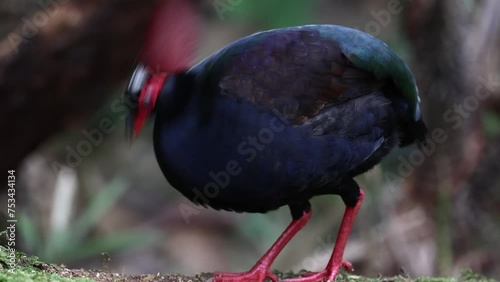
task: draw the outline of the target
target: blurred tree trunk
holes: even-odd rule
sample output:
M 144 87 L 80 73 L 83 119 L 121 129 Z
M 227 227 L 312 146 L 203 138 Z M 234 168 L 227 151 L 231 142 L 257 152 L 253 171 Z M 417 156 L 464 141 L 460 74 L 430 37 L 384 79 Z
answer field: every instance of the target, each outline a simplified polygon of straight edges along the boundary
M 142 43 L 142 38 L 154 1 L 110 0 L 56 0 L 52 1 L 27 1 L 34 12 L 21 18 L 10 17 L 10 26 L 14 26 L 13 21 L 17 21 L 16 27 L 9 32 L 3 31 L 6 35 L 0 42 L 0 123 L 0 130 L 3 134 L 0 140 L 0 170 L 3 174 L 8 169 L 16 169 L 25 156 L 35 149 L 41 143 L 62 129 L 75 128 L 109 96 L 110 92 L 126 79 L 133 67 L 133 63 Z M 3 5 L 12 2 L 7 0 Z
M 445 0 L 441 1 L 415 0 L 406 5 L 406 27 L 408 36 L 413 45 L 415 54 L 415 72 L 422 99 L 423 116 L 430 130 L 431 144 L 428 148 L 430 154 L 421 165 L 416 165 L 414 174 L 408 179 L 406 196 L 399 204 L 397 215 L 408 214 L 415 211 L 423 211 L 424 217 L 419 228 L 419 235 L 413 234 L 403 239 L 405 247 L 399 251 L 411 275 L 423 275 L 450 274 L 452 264 L 459 252 L 472 251 L 462 243 L 465 238 L 472 240 L 475 234 L 470 230 L 459 229 L 456 223 L 459 218 L 451 218 L 452 210 L 461 209 L 459 199 L 465 189 L 467 182 L 478 166 L 485 144 L 485 138 L 481 125 L 481 111 L 485 102 L 492 95 L 490 77 L 492 73 L 488 67 L 498 51 L 495 38 L 498 34 L 498 22 L 499 4 L 497 0 L 481 1 L 473 7 L 467 6 L 465 1 Z M 446 141 L 439 145 L 434 134 L 441 131 L 446 135 Z

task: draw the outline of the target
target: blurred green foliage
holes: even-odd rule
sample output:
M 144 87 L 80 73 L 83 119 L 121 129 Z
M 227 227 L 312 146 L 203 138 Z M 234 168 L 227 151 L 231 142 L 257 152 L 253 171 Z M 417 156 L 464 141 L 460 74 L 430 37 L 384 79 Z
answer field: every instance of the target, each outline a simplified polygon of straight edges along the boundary
M 19 231 L 24 244 L 42 259 L 51 262 L 63 262 L 67 263 L 73 261 L 87 258 L 97 256 L 104 252 L 124 251 L 133 248 L 141 247 L 155 243 L 159 240 L 159 234 L 149 231 L 137 231 L 117 232 L 93 238 L 89 236 L 95 225 L 101 221 L 104 215 L 115 205 L 126 190 L 126 184 L 124 180 L 120 179 L 116 179 L 92 198 L 77 219 L 69 226 L 65 230 L 51 232 L 44 241 L 38 228 L 36 223 L 33 218 L 24 213 L 21 214 L 19 222 Z
M 500 115 L 496 113 L 488 111 L 486 111 L 482 113 L 482 117 L 481 122 L 482 122 L 482 126 L 486 134 L 490 137 L 498 136 L 500 133 Z
M 233 12 L 229 15 L 241 21 L 257 23 L 262 28 L 276 28 L 297 25 L 308 24 L 312 23 L 312 16 L 311 12 L 314 1 L 292 0 L 287 1 L 283 0 L 276 1 L 256 0 L 249 1 L 247 0 L 242 0 L 240 4 L 235 6 Z

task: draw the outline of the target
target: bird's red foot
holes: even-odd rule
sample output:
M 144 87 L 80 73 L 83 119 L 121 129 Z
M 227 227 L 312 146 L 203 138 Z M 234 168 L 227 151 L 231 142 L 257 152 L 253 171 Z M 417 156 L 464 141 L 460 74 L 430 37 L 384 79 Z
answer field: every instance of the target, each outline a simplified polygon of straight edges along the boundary
M 346 261 L 342 261 L 341 265 L 339 267 L 335 268 L 332 270 L 328 270 L 326 269 L 320 272 L 314 273 L 308 273 L 303 276 L 303 277 L 288 279 L 284 280 L 284 282 L 313 282 L 334 281 L 336 276 L 341 268 L 343 268 L 348 271 L 350 272 L 354 271 L 351 263 Z
M 241 273 L 232 273 L 216 272 L 211 282 L 263 282 L 267 278 L 274 282 L 278 282 L 277 277 L 269 269 L 276 257 L 279 253 L 296 233 L 301 230 L 310 218 L 311 216 L 311 211 L 307 209 L 300 218 L 293 220 L 283 233 L 268 251 L 256 264 L 252 269 L 247 272 Z
M 351 263 L 347 261 L 342 261 L 341 266 L 343 268 L 347 271 L 349 272 L 353 272 L 354 270 L 354 269 Z
M 216 272 L 212 281 L 215 282 L 264 282 L 267 277 L 274 282 L 278 282 L 277 276 L 267 269 L 263 267 L 259 267 L 251 269 L 247 272 L 240 273 L 236 273 Z

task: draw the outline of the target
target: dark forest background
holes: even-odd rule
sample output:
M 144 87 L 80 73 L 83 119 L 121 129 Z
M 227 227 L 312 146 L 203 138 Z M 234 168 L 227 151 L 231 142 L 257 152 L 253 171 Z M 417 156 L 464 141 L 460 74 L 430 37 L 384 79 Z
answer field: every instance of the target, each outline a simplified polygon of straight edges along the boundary
M 50 262 L 63 263 L 70 267 L 107 268 L 120 273 L 192 273 L 217 270 L 247 270 L 272 243 L 290 221 L 289 211 L 284 208 L 266 215 L 217 212 L 196 207 L 169 186 L 160 171 L 153 154 L 151 124 L 133 145 L 129 146 L 124 137 L 124 109 L 120 98 L 133 67 L 155 1 L 109 0 L 1 0 L 0 6 L 0 170 L 6 176 L 9 169 L 17 170 L 17 247 Z M 357 273 L 370 276 L 398 274 L 402 268 L 412 276 L 457 275 L 462 268 L 469 268 L 500 279 L 500 17 L 500 0 L 358 0 L 354 1 L 252 0 L 193 0 L 203 20 L 198 61 L 235 39 L 260 30 L 312 23 L 340 24 L 366 31 L 388 43 L 410 66 L 418 80 L 424 119 L 431 130 L 431 146 L 422 151 L 415 147 L 396 151 L 379 166 L 357 180 L 368 193 L 344 256 L 354 264 Z M 340 198 L 332 197 L 315 198 L 313 219 L 277 260 L 274 267 L 281 270 L 321 270 L 327 263 L 344 208 Z M 0 228 L 6 223 L 7 186 L 0 183 Z

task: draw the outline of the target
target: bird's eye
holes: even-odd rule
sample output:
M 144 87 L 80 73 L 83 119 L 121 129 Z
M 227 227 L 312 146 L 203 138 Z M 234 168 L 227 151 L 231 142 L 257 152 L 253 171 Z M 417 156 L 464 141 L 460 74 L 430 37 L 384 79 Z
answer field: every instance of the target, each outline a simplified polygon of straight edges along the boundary
M 150 75 L 147 69 L 144 65 L 140 64 L 135 68 L 135 69 L 129 82 L 127 87 L 126 94 L 126 98 L 130 100 L 130 102 L 134 102 L 136 105 L 143 86 L 147 80 Z
M 127 118 L 126 123 L 127 132 L 126 133 L 128 138 L 131 139 L 133 134 L 133 125 L 138 111 L 138 107 L 140 95 L 143 87 L 149 78 L 150 74 L 144 64 L 138 64 L 135 69 L 127 86 L 126 91 L 124 97 L 126 106 L 128 110 Z

